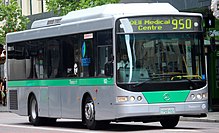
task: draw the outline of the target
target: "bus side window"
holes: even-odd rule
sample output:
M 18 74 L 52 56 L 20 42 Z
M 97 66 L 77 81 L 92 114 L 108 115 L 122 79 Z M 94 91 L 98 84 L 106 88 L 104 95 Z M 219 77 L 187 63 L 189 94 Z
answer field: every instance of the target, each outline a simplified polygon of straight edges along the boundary
M 92 38 L 86 39 L 82 38 L 84 39 L 81 39 L 80 46 L 81 50 L 79 51 L 81 51 L 80 56 L 81 54 L 80 58 L 81 64 L 81 70 L 80 77 L 94 77 L 95 70 L 94 63 L 95 62 L 94 59 L 94 39 Z
M 113 68 L 108 66 L 110 66 L 111 63 L 112 65 L 113 59 L 112 52 L 112 48 L 111 46 L 107 46 L 105 47 L 98 47 L 98 76 L 107 76 L 108 75 L 109 76 L 108 74 L 106 75 L 106 72 L 104 71 L 108 70 L 105 68 L 109 68 L 107 69 L 112 68 L 111 69 Z
M 48 71 L 47 76 L 48 74 L 48 78 L 56 78 L 58 75 L 58 71 L 60 58 L 60 54 L 59 41 L 58 41 L 54 39 L 55 40 L 49 40 L 47 44 L 48 46 L 48 52 L 47 50 L 48 54 L 47 52 L 48 62 L 47 67 Z

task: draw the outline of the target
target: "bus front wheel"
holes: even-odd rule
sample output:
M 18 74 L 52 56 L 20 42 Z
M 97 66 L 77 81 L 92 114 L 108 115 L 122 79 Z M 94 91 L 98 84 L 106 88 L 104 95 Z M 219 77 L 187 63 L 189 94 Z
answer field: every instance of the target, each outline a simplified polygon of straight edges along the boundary
M 93 100 L 92 101 L 91 97 L 88 96 L 85 100 L 84 107 L 84 115 L 85 123 L 87 127 L 87 128 L 92 129 L 96 129 L 97 127 L 97 123 L 95 119 L 95 110 Z
M 95 108 L 94 103 L 91 97 L 89 96 L 87 96 L 84 102 L 83 107 L 83 120 L 88 129 L 91 129 L 92 130 L 104 128 L 109 125 L 110 121 L 109 120 L 99 121 L 95 120 Z
M 35 97 L 36 96 L 31 96 L 29 103 L 29 122 L 35 126 L 37 126 L 41 125 L 42 121 L 43 121 L 42 118 L 38 116 L 38 106 L 37 101 Z
M 166 117 L 161 120 L 160 121 L 161 124 L 163 128 L 165 128 L 169 129 L 173 128 L 178 124 L 179 120 L 179 116 L 170 116 Z

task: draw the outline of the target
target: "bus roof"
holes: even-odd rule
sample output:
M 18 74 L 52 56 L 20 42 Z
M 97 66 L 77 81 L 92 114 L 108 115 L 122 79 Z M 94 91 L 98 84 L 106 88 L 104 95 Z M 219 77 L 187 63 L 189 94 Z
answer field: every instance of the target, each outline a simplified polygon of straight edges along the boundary
M 114 23 L 117 18 L 126 17 L 146 15 L 186 15 L 201 16 L 201 14 L 193 13 L 183 13 L 178 11 L 178 10 L 168 3 L 133 3 L 125 4 L 119 3 L 121 4 L 109 4 L 95 7 L 76 11 L 69 12 L 66 16 L 55 17 L 34 21 L 31 27 L 31 29 L 23 31 L 7 33 L 6 38 L 6 42 L 8 43 L 25 41 L 26 40 L 31 40 L 58 36 L 81 33 L 86 32 L 91 32 L 95 30 L 99 30 L 110 29 L 114 27 Z
M 31 28 L 36 28 L 43 27 L 60 24 L 72 23 L 72 22 L 88 20 L 101 18 L 108 17 L 118 16 L 125 15 L 129 15 L 154 14 L 163 14 L 163 13 L 167 14 L 174 13 L 178 13 L 179 11 L 171 5 L 168 3 L 131 3 L 127 4 L 121 3 L 119 4 L 110 4 L 99 6 L 94 7 L 70 12 L 66 15 L 61 17 L 55 17 L 47 19 L 42 20 L 38 20 L 33 23 Z

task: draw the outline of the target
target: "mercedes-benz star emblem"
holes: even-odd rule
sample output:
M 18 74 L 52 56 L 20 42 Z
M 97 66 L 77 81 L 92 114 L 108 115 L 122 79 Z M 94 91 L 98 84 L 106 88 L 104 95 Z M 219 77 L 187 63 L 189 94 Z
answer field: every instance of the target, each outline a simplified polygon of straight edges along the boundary
M 170 99 L 170 97 L 168 93 L 166 93 L 163 95 L 163 99 L 166 101 L 169 101 Z

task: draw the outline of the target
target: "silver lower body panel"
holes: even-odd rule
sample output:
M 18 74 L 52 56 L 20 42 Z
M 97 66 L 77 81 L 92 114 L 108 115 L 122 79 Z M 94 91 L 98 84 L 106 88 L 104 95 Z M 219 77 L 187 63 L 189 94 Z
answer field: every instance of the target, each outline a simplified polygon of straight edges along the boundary
M 115 108 L 116 108 L 116 119 L 130 117 L 150 116 L 154 116 L 171 115 L 178 115 L 183 116 L 196 115 L 207 114 L 208 110 L 208 102 L 206 101 L 201 101 L 203 102 L 198 102 L 180 103 L 174 103 L 156 104 L 117 104 Z

